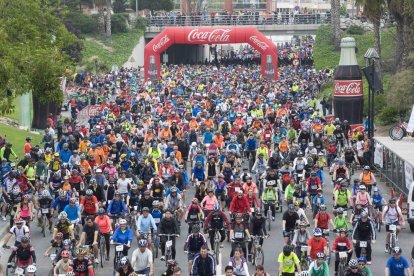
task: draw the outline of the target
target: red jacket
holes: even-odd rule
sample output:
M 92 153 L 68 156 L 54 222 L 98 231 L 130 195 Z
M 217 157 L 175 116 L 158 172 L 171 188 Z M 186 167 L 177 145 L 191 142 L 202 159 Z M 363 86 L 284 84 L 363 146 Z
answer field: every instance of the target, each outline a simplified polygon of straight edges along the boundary
M 234 213 L 238 213 L 243 214 L 247 213 L 251 214 L 250 206 L 249 202 L 246 197 L 242 197 L 240 200 L 238 196 L 235 196 L 232 200 L 229 208 L 229 212 Z
M 352 244 L 348 237 L 344 237 L 344 238 L 337 236 L 334 241 L 332 248 L 332 250 L 336 251 L 338 249 L 342 251 L 345 244 L 349 251 L 350 250 L 352 249 Z

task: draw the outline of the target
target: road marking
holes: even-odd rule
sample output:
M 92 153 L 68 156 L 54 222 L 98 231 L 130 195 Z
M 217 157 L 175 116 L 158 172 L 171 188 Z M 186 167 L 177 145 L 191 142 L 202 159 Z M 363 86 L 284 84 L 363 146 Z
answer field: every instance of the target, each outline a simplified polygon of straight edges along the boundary
M 222 275 L 222 253 L 220 248 L 219 259 L 219 264 L 216 265 L 216 275 Z

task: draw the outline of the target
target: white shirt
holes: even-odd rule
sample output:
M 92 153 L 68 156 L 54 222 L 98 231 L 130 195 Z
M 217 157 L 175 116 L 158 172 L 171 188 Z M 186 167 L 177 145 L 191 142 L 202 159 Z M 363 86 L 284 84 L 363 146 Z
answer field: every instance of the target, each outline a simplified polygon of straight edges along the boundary
M 117 180 L 118 191 L 121 193 L 128 193 L 128 184 L 132 183 L 131 182 L 131 180 L 127 178 L 123 179 L 121 178 Z
M 152 264 L 153 256 L 151 251 L 150 251 L 147 247 L 143 253 L 142 253 L 139 248 L 135 250 L 134 249 L 131 259 L 131 264 L 135 264 L 134 265 L 133 267 L 134 271 L 138 271 L 143 270 L 150 266 Z

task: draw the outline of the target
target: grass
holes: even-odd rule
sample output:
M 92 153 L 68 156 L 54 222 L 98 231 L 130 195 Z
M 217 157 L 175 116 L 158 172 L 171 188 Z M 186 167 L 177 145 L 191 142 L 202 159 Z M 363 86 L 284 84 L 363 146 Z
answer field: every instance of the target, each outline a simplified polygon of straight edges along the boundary
M 3 116 L 13 120 L 17 122 L 19 122 L 19 102 L 18 97 L 14 97 L 12 101 L 12 106 L 13 104 L 14 108 L 12 112 L 8 114 L 4 114 Z
M 340 50 L 336 50 L 334 46 L 331 42 L 331 33 L 330 26 L 324 25 L 317 30 L 314 48 L 314 54 L 315 66 L 317 70 L 322 70 L 327 68 L 334 69 L 338 65 L 340 57 Z M 395 28 L 384 30 L 381 33 L 383 73 L 383 87 L 386 92 L 389 82 L 392 76 L 391 72 L 391 66 L 395 48 Z M 366 66 L 366 62 L 364 59 L 364 55 L 368 48 L 374 47 L 374 37 L 372 32 L 367 32 L 361 35 L 351 35 L 343 32 L 342 37 L 355 37 L 357 49 L 356 55 L 359 66 L 362 68 Z M 387 105 L 385 93 L 376 96 L 375 103 L 375 108 L 377 114 Z M 368 110 L 368 84 L 365 77 L 363 75 L 364 111 Z M 330 83 L 324 87 L 320 96 L 321 97 L 333 97 L 333 83 Z
M 25 139 L 28 135 L 32 137 L 32 146 L 36 145 L 40 145 L 41 139 L 42 141 L 42 136 L 37 134 L 36 134 L 23 130 L 3 124 L 0 124 L 0 135 L 8 141 L 12 143 L 13 145 L 13 149 L 20 159 L 24 157 L 24 149 Z
M 93 57 L 98 57 L 101 62 L 103 62 L 109 69 L 113 65 L 122 66 L 128 59 L 131 54 L 133 49 L 139 41 L 140 37 L 144 34 L 142 30 L 135 29 L 131 29 L 126 33 L 119 33 L 111 35 L 113 40 L 109 41 L 98 36 L 87 36 L 83 42 L 84 46 L 83 53 L 83 64 L 89 60 Z

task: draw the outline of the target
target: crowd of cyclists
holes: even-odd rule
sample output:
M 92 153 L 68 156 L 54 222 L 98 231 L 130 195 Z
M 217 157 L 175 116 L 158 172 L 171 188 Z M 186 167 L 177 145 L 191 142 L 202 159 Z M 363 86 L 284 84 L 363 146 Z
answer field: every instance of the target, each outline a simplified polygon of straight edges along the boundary
M 26 137 L 23 160 L 17 160 L 10 140 L 6 142 L 0 152 L 2 185 L 2 221 L 9 219 L 10 231 L 3 243 L 3 248 L 10 248 L 9 241 L 14 236 L 15 242 L 8 260 L 8 270 L 18 273 L 22 268 L 29 275 L 35 275 L 37 258 L 42 253 L 52 259 L 51 275 L 94 276 L 99 270 L 99 266 L 112 266 L 116 275 L 155 275 L 155 264 L 165 263 L 167 270 L 163 275 L 221 275 L 216 269 L 219 252 L 231 243 L 231 256 L 223 256 L 225 275 L 270 275 L 263 266 L 262 244 L 269 235 L 277 236 L 285 244 L 276 246 L 279 275 L 338 275 L 354 276 L 371 275 L 372 250 L 382 223 L 387 231 L 385 251 L 392 255 L 386 265 L 386 275 L 412 275 L 407 262 L 398 246 L 398 234 L 405 221 L 395 199 L 384 200 L 371 168 L 368 141 L 364 132 L 351 129 L 347 120 L 327 119 L 321 115 L 316 97 L 321 84 L 328 76 L 309 67 L 281 66 L 279 81 L 271 81 L 261 78 L 259 66 L 227 65 L 217 70 L 214 65 L 172 65 L 164 68 L 160 82 L 142 82 L 138 70 L 125 68 L 102 76 L 90 76 L 72 84 L 89 87 L 109 97 L 99 100 L 99 113 L 85 121 L 76 120 L 76 106 L 72 112 L 74 119 L 62 123 L 49 118 L 42 145 L 32 145 L 32 137 Z M 52 241 L 45 252 L 36 252 L 30 240 L 31 233 L 39 230 Z M 186 253 L 188 264 L 177 264 L 177 255 Z M 270 230 L 275 219 L 282 220 L 282 228 Z M 177 239 L 185 239 L 184 248 L 176 248 Z M 332 258 L 335 270 L 328 268 Z M 333 204 L 328 204 L 328 197 L 333 197 Z M 334 193 L 327 191 L 332 184 Z

